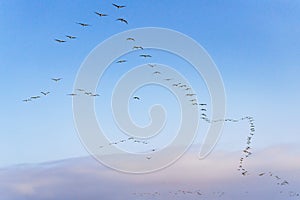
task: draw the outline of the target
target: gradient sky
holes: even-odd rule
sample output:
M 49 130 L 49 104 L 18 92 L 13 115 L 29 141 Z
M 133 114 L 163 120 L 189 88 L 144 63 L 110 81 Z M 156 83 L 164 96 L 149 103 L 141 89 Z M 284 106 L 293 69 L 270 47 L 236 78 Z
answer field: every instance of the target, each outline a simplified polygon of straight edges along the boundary
M 96 45 L 114 34 L 134 28 L 147 27 L 160 27 L 174 29 L 191 37 L 205 48 L 218 67 L 223 79 L 227 97 L 227 116 L 237 118 L 251 114 L 256 120 L 257 137 L 253 145 L 259 150 L 275 145 L 300 145 L 298 122 L 300 110 L 298 104 L 300 100 L 299 90 L 300 86 L 299 74 L 300 68 L 300 1 L 225 1 L 181 1 L 177 0 L 115 1 L 128 6 L 122 10 L 116 10 L 109 1 L 80 0 L 24 1 L 0 1 L 0 58 L 1 94 L 0 167 L 24 163 L 37 163 L 87 155 L 76 133 L 72 113 L 72 99 L 65 94 L 72 92 L 72 87 L 78 70 L 83 60 Z M 226 124 L 218 148 L 229 151 L 235 151 L 242 147 L 247 134 L 247 123 L 242 123 L 238 125 Z M 147 100 L 143 109 L 154 103 L 167 104 L 163 91 L 151 89 L 139 93 Z M 23 103 L 22 99 L 35 95 L 39 95 L 40 91 L 51 91 L 50 95 L 35 102 Z M 185 74 L 200 94 L 203 82 L 194 77 L 192 70 Z M 62 44 L 55 43 L 54 38 L 64 38 L 65 34 L 76 35 L 78 39 Z M 106 12 L 110 17 L 100 19 L 95 15 L 94 11 Z M 130 24 L 126 25 L 115 21 L 118 16 L 127 18 Z M 82 28 L 74 22 L 92 23 L 91 27 Z M 50 80 L 55 77 L 63 77 L 62 82 L 56 83 Z M 115 81 L 114 69 L 107 78 Z M 175 65 L 176 70 L 184 73 L 185 69 Z M 203 92 L 203 101 L 208 101 L 207 93 Z M 148 118 L 142 118 L 139 123 L 146 123 Z M 140 119 L 141 113 L 136 113 L 135 119 Z M 109 114 L 99 112 L 100 118 Z M 110 88 L 99 88 L 100 93 Z M 202 135 L 198 141 L 200 144 Z

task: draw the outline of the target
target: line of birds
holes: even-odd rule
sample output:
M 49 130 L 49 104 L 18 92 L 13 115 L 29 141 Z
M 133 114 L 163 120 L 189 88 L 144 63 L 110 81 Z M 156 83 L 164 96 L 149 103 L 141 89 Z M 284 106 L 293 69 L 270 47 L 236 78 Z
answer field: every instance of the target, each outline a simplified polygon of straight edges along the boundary
M 173 191 L 168 191 L 167 193 L 157 192 L 159 191 L 153 192 L 134 192 L 131 194 L 135 196 L 146 197 L 148 196 L 155 197 L 163 196 L 168 195 L 177 196 L 181 195 L 198 196 L 203 196 L 211 195 L 211 194 L 216 197 L 221 197 L 226 193 L 222 191 L 213 192 L 210 194 L 206 194 L 204 193 L 200 190 L 185 190 L 180 189 Z
M 50 92 L 48 91 L 41 91 L 40 94 L 42 95 L 29 96 L 31 97 L 21 100 L 24 102 L 30 102 L 34 100 L 40 99 L 42 96 L 46 96 L 50 94 Z M 61 80 L 63 78 L 52 78 L 51 80 L 55 82 L 57 82 Z
M 97 11 L 93 12 L 99 17 L 105 17 L 109 16 L 108 14 L 99 12 Z M 128 20 L 127 20 L 124 18 L 119 17 L 114 21 L 118 21 L 121 22 L 125 24 L 128 24 Z M 80 22 L 74 22 L 77 24 L 83 27 L 87 27 L 92 26 L 91 24 Z M 112 7 L 113 6 L 118 9 L 118 10 L 127 7 L 124 5 L 118 5 L 114 3 L 112 3 Z M 56 38 L 53 40 L 59 43 L 65 43 L 68 41 L 65 39 L 60 39 Z M 77 36 L 69 35 L 65 35 L 66 38 L 70 40 L 73 40 L 77 38 Z
M 83 89 L 78 88 L 78 89 L 75 90 L 81 93 L 74 93 L 74 92 L 66 94 L 69 96 L 73 96 L 72 97 L 76 96 L 80 94 L 82 94 L 92 97 L 96 97 L 101 96 L 97 93 L 94 93 L 87 91 Z M 41 91 L 40 94 L 42 95 L 29 96 L 31 97 L 21 100 L 24 102 L 30 102 L 34 100 L 40 99 L 43 96 L 47 96 L 51 93 L 48 91 Z M 58 82 L 63 79 L 61 78 L 52 78 L 51 80 L 55 82 Z
M 96 97 L 100 96 L 100 94 L 91 92 L 84 89 L 78 88 L 76 89 L 77 93 L 73 92 L 66 95 L 73 96 L 71 97 L 77 96 L 81 94 L 86 95 L 92 97 Z
M 121 139 L 113 142 L 108 143 L 108 145 L 103 145 L 99 146 L 100 149 L 104 149 L 112 145 L 116 145 L 124 143 L 131 142 L 131 144 L 135 144 L 148 145 L 150 144 L 150 142 L 142 139 L 140 139 L 133 137 L 129 137 L 125 139 Z M 144 153 L 149 153 L 153 152 L 152 153 L 158 150 L 157 148 L 152 147 L 148 147 L 148 150 L 143 152 Z M 146 159 L 149 160 L 153 157 L 150 156 L 145 156 Z

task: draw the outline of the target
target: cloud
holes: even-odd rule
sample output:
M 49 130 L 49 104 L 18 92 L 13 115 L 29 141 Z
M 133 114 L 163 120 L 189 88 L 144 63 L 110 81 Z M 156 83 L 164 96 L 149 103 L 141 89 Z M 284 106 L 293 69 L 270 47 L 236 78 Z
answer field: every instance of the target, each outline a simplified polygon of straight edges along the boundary
M 195 195 L 200 197 L 199 192 L 203 198 L 216 199 L 286 199 L 289 197 L 296 199 L 300 199 L 296 195 L 300 187 L 300 170 L 299 152 L 297 149 L 286 146 L 278 146 L 256 152 L 245 163 L 249 171 L 249 175 L 244 177 L 236 170 L 237 168 L 240 152 L 214 152 L 207 158 L 203 160 L 199 160 L 196 153 L 192 150 L 171 166 L 158 172 L 140 175 L 134 175 L 117 172 L 102 165 L 90 157 L 76 158 L 34 165 L 21 165 L 0 170 L 0 189 L 1 199 L 6 200 L 20 200 L 26 199 L 31 200 L 44 199 L 48 200 L 73 199 L 101 199 L 110 200 L 133 199 L 195 199 Z M 278 185 L 274 177 L 276 173 L 283 180 L 288 180 L 290 184 L 285 186 Z M 261 177 L 257 175 L 262 172 L 271 172 L 275 174 L 272 178 L 267 174 Z M 184 194 L 179 190 L 186 190 L 192 192 Z

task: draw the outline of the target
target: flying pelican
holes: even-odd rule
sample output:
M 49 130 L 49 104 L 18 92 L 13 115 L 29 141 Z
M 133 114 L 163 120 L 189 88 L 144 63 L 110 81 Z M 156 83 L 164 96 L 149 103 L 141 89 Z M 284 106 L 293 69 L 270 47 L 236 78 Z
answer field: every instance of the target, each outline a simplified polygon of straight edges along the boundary
M 157 65 L 153 64 L 148 64 L 148 66 L 153 68 L 154 67 Z
M 66 95 L 72 96 L 76 96 L 78 94 L 74 93 L 71 93 Z
M 76 91 L 84 92 L 86 90 L 82 89 L 79 88 L 75 90 L 78 90 Z
M 76 36 L 66 35 L 65 35 L 67 38 L 72 39 L 76 39 L 77 37 Z
M 206 106 L 208 104 L 202 103 L 198 105 L 202 106 Z
M 115 63 L 122 63 L 127 62 L 127 60 L 119 60 Z
M 241 173 L 243 174 L 241 175 L 246 176 L 247 175 L 247 171 L 245 171 Z
M 93 12 L 96 14 L 101 17 L 108 16 L 107 14 L 97 12 Z
M 140 49 L 142 50 L 145 49 L 141 46 L 134 46 L 133 49 Z
M 43 94 L 45 96 L 49 94 L 51 92 L 41 92 L 41 94 Z
M 112 3 L 112 5 L 119 9 L 122 8 L 126 7 L 127 6 L 121 5 L 119 5 Z
M 33 99 L 37 99 L 41 97 L 39 96 L 33 96 L 29 98 Z
M 90 94 L 90 96 L 94 97 L 99 96 L 101 95 L 97 94 Z
M 153 57 L 151 55 L 147 54 L 142 54 L 138 56 L 146 58 L 150 57 Z
M 167 78 L 163 80 L 169 81 L 172 80 L 171 78 Z
M 28 102 L 32 100 L 30 99 L 26 99 L 22 100 L 24 102 Z
M 128 21 L 123 18 L 119 18 L 115 21 L 118 21 L 128 24 Z
M 85 23 L 75 22 L 78 24 L 84 27 L 89 26 L 91 25 Z
M 153 74 L 160 74 L 162 73 L 158 71 L 154 71 L 156 72 L 153 72 Z
M 54 40 L 59 43 L 63 43 L 67 41 L 64 40 L 56 39 Z
M 186 94 L 186 96 L 195 96 L 197 94 Z
M 133 99 L 138 100 L 140 100 L 140 98 L 136 96 L 134 96 Z
M 131 41 L 135 41 L 135 39 L 131 37 L 130 37 L 125 40 Z
M 52 78 L 53 81 L 57 82 L 61 80 L 63 78 Z
M 285 180 L 281 183 L 281 185 L 285 185 L 289 184 L 289 182 Z

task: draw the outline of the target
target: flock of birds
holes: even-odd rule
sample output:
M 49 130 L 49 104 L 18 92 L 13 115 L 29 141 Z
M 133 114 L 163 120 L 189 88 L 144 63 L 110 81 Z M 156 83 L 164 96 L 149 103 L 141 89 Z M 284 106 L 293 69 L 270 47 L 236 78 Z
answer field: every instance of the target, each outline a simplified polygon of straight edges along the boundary
M 74 93 L 74 92 L 66 94 L 69 96 L 76 96 L 80 94 L 80 93 L 91 97 L 95 97 L 100 96 L 98 93 L 94 93 L 89 91 L 87 91 L 83 89 L 78 88 L 78 89 L 75 90 L 79 92 L 78 93 Z M 22 100 L 22 101 L 27 103 L 30 102 L 34 100 L 41 99 L 39 98 L 47 96 L 52 92 L 46 91 L 42 91 L 41 90 L 40 95 L 37 95 L 31 96 Z M 51 80 L 55 82 L 58 82 L 62 80 L 62 78 L 52 78 Z
M 31 96 L 27 98 L 22 100 L 24 102 L 30 102 L 34 100 L 40 99 L 42 96 L 46 96 L 50 94 L 50 92 L 48 91 L 41 91 L 39 95 L 37 95 Z M 57 82 L 61 80 L 63 78 L 52 78 L 51 80 L 55 82 Z
M 107 17 L 108 15 L 109 14 L 103 13 L 101 13 L 96 11 L 93 13 L 99 17 Z M 127 7 L 124 5 L 118 5 L 114 3 L 112 3 L 112 7 L 113 6 L 117 9 L 121 9 Z M 87 27 L 91 26 L 91 24 L 79 22 L 76 22 L 76 24 L 80 25 L 82 27 Z M 123 18 L 120 17 L 115 20 L 123 23 L 128 24 L 128 20 L 127 20 Z M 66 38 L 72 40 L 76 39 L 77 37 L 78 36 L 69 35 L 65 35 Z M 64 43 L 68 41 L 65 39 L 59 39 L 55 38 L 54 40 L 59 43 Z
M 201 111 L 200 115 L 200 119 L 208 123 L 229 122 L 237 123 L 241 121 L 247 120 L 249 124 L 249 132 L 247 138 L 245 147 L 242 151 L 242 155 L 239 161 L 238 170 L 242 176 L 246 176 L 250 175 L 244 164 L 247 158 L 252 155 L 252 141 L 255 134 L 255 129 L 254 118 L 250 116 L 243 117 L 238 119 L 215 119 L 211 120 L 208 116 L 207 111 L 207 103 L 198 103 L 196 94 L 191 92 L 192 88 L 188 85 L 169 77 L 163 77 L 163 73 L 158 69 L 157 65 L 152 63 L 148 63 L 148 66 L 155 70 L 151 73 L 154 75 L 160 75 L 165 81 L 169 82 L 172 86 L 186 91 L 185 95 L 192 106 L 196 106 Z M 130 137 L 125 139 L 121 139 L 117 141 L 109 143 L 108 146 L 113 145 L 117 145 L 123 143 L 131 142 L 132 144 L 151 145 L 149 141 L 142 140 L 132 137 Z M 256 175 L 260 177 L 268 176 L 274 178 L 277 185 L 284 186 L 289 185 L 288 181 L 271 172 L 262 172 Z M 168 195 L 195 195 L 200 196 L 204 194 L 199 190 L 190 191 L 188 190 L 177 190 L 175 191 L 169 191 Z M 67 95 L 74 97 L 78 95 L 85 95 L 93 97 L 101 96 L 99 94 L 84 90 L 86 89 L 77 88 L 76 91 L 68 94 Z M 41 91 L 40 95 L 30 96 L 29 98 L 23 99 L 24 102 L 28 102 L 39 99 L 50 94 L 50 91 Z M 149 196 L 156 197 L 161 195 L 161 192 L 145 193 L 138 193 L 136 192 L 131 195 L 140 196 Z M 289 191 L 289 197 L 298 197 L 300 196 L 299 192 Z M 114 3 L 111 5 L 118 9 L 122 9 L 126 7 L 125 5 L 118 5 Z M 99 17 L 106 17 L 109 15 L 105 13 L 93 12 Z M 137 46 L 133 45 L 132 50 L 144 50 L 143 46 Z M 92 25 L 80 22 L 75 23 L 85 28 Z M 66 39 L 73 40 L 77 38 L 77 36 L 69 35 L 65 35 Z M 123 23 L 128 24 L 127 20 L 123 18 L 118 18 L 115 20 Z M 150 58 L 153 57 L 149 54 L 140 54 L 139 57 L 144 58 Z M 226 193 L 222 192 L 214 192 L 213 194 L 219 197 L 221 197 Z M 68 41 L 65 39 L 57 39 L 56 37 L 55 41 L 59 43 L 64 43 Z M 118 60 L 115 62 L 118 64 L 126 63 L 128 61 L 124 59 Z M 58 82 L 62 80 L 62 78 L 52 78 L 51 81 Z M 153 152 L 159 150 L 152 146 L 148 152 Z M 131 37 L 125 39 L 128 41 L 135 42 L 135 38 Z M 142 98 L 138 96 L 133 96 L 132 98 L 138 101 Z M 145 159 L 150 160 L 151 158 L 150 156 L 146 156 Z M 108 147 L 106 146 L 99 146 L 100 149 Z M 282 190 L 280 193 L 284 193 Z
M 175 191 L 169 191 L 167 194 L 167 195 L 175 197 L 176 196 L 183 196 L 187 195 L 192 196 L 192 195 L 201 196 L 209 195 L 202 192 L 201 190 L 189 190 L 179 189 Z M 153 192 L 134 193 L 131 194 L 138 197 L 159 197 L 165 195 L 166 195 L 161 192 L 157 191 Z M 219 191 L 217 192 L 212 192 L 211 196 L 212 195 L 215 197 L 222 197 L 225 193 L 226 192 Z

